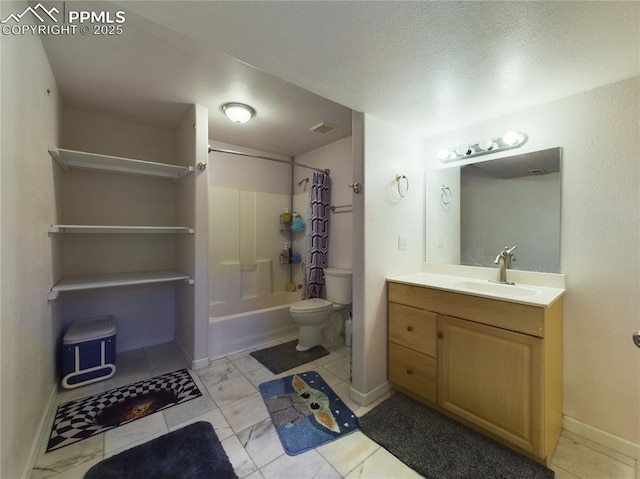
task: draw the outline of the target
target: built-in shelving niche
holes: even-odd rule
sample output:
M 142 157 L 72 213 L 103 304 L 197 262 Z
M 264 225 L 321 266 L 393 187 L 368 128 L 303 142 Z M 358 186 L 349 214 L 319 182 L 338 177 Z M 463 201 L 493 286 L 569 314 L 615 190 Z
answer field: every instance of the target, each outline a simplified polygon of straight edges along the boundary
M 65 173 L 75 169 L 138 176 L 176 182 L 194 172 L 193 166 L 187 167 L 105 155 L 51 147 L 48 152 Z M 189 274 L 176 270 L 149 271 L 65 276 L 55 284 L 47 295 L 47 300 L 55 300 L 61 292 L 168 282 L 183 281 L 194 285 L 194 280 Z M 110 225 L 78 225 L 55 224 L 49 225 L 48 232 L 54 234 L 194 234 L 194 228 L 187 226 Z

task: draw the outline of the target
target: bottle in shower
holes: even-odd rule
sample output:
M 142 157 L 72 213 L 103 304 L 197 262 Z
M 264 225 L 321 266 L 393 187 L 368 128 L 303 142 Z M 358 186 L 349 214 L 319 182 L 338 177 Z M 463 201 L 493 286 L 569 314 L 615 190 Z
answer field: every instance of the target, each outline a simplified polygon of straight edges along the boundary
M 280 255 L 280 263 L 283 264 L 288 264 L 290 259 L 290 254 L 289 243 L 285 242 L 283 246 L 283 248 Z
M 291 223 L 292 219 L 291 215 L 288 208 L 285 208 L 283 213 L 280 216 L 280 223 L 284 224 L 288 224 Z

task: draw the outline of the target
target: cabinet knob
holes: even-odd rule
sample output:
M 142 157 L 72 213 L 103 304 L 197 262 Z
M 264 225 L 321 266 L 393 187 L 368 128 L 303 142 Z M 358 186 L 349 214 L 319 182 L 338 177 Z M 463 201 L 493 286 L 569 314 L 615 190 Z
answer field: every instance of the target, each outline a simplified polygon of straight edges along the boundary
M 409 332 L 413 331 L 413 327 L 411 326 L 407 326 L 406 330 L 407 328 L 407 332 L 408 330 Z
M 413 374 L 413 370 L 412 368 L 408 368 L 406 371 L 408 375 L 409 375 Z
M 445 336 L 443 334 L 442 332 L 438 332 L 437 335 L 438 338 L 441 339 Z

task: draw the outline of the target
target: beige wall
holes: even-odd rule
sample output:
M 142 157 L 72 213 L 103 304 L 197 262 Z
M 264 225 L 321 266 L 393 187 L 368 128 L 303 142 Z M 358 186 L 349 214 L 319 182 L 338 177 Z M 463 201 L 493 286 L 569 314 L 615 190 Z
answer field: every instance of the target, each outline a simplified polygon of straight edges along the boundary
M 528 133 L 530 139 L 517 153 L 562 146 L 561 272 L 567 275 L 567 292 L 564 304 L 564 402 L 565 426 L 605 443 L 609 434 L 615 436 L 612 445 L 629 453 L 637 452 L 640 441 L 640 352 L 631 341 L 631 333 L 640 329 L 640 256 L 638 252 L 640 241 L 640 162 L 637 157 L 640 146 L 640 76 L 429 139 L 425 143 L 425 159 L 433 166 L 438 148 L 457 145 L 461 140 L 471 140 L 497 135 L 512 129 Z M 427 196 L 439 195 L 439 181 L 428 181 Z M 433 243 L 427 242 L 427 260 L 440 257 Z M 427 237 L 442 225 L 426 223 Z
M 62 328 L 58 303 L 47 303 L 46 294 L 60 274 L 61 266 L 53 257 L 61 257 L 59 241 L 47 235 L 47 224 L 57 222 L 62 202 L 53 189 L 62 179 L 47 151 L 48 146 L 59 144 L 59 96 L 53 76 L 39 38 L 31 35 L 15 36 L 3 35 L 1 43 L 1 115 L 2 129 L 0 166 L 1 170 L 0 321 L 1 376 L 0 381 L 0 457 L 0 478 L 19 478 L 31 460 L 32 449 L 56 383 L 57 344 Z M 23 11 L 25 4 L 1 2 L 0 17 L 5 18 L 9 13 Z

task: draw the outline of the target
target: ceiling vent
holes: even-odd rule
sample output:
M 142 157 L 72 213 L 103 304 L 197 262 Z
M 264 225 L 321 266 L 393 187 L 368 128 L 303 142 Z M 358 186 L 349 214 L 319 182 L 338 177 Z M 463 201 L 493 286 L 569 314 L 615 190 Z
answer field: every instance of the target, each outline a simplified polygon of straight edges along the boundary
M 336 130 L 337 127 L 324 122 L 321 122 L 311 128 L 308 130 L 322 134 L 327 134 L 335 130 Z
M 535 168 L 537 169 L 532 169 L 528 170 L 528 173 L 531 175 L 544 175 L 548 173 L 548 171 L 543 168 Z

